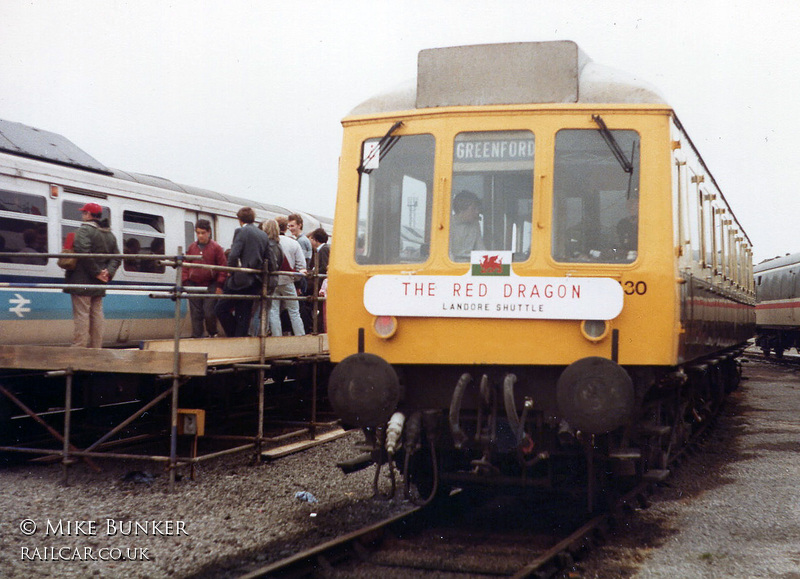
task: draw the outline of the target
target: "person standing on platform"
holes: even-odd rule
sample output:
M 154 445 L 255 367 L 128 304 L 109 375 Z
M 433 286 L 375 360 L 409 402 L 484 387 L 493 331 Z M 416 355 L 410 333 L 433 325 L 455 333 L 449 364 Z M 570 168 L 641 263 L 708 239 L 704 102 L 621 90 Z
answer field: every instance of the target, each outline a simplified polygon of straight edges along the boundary
M 330 247 L 328 243 L 328 234 L 321 226 L 307 235 L 314 250 L 314 265 L 315 273 L 322 275 L 327 275 L 330 251 Z M 320 325 L 320 331 L 325 332 L 326 328 L 325 317 L 325 307 L 318 307 L 318 312 L 322 321 Z M 324 278 L 320 281 L 320 285 L 324 284 L 327 292 L 327 285 L 324 281 L 328 278 Z M 318 297 L 325 297 L 325 295 L 319 290 Z
M 284 259 L 280 269 L 284 271 L 292 271 L 305 274 L 306 270 L 303 251 L 299 243 L 286 235 L 288 218 L 279 215 L 274 221 L 279 233 L 277 237 L 283 251 Z M 270 310 L 269 317 L 270 330 L 273 336 L 282 336 L 280 313 L 282 309 L 287 309 L 294 336 L 300 336 L 305 335 L 304 325 L 300 314 L 299 301 L 293 299 L 289 300 L 273 300 Z M 297 298 L 294 276 L 278 276 L 277 286 L 271 295 L 284 297 Z M 271 231 L 267 230 L 267 234 L 272 239 Z
M 191 244 L 187 250 L 186 255 L 199 255 L 203 259 L 186 262 L 220 266 L 226 266 L 227 262 L 223 248 L 211 238 L 211 223 L 205 219 L 199 219 L 196 224 L 195 231 L 198 240 Z M 204 327 L 210 337 L 214 337 L 217 333 L 217 319 L 215 313 L 216 299 L 197 297 L 189 299 L 190 312 L 193 338 L 203 338 Z M 184 266 L 182 270 L 182 284 L 186 287 L 201 287 L 206 289 L 208 294 L 222 294 L 226 272 L 197 267 L 190 267 Z
M 327 242 L 329 238 L 327 232 L 322 228 L 317 228 L 308 234 L 309 239 L 312 246 L 316 253 L 316 264 L 318 267 L 318 274 L 327 274 L 327 270 L 330 252 L 330 247 Z
M 74 330 L 72 347 L 102 348 L 104 318 L 102 301 L 106 292 L 105 287 L 113 277 L 121 262 L 120 258 L 79 258 L 74 269 L 65 271 L 65 283 L 70 284 L 79 284 L 84 287 L 63 290 L 71 295 L 73 312 Z M 75 235 L 73 246 L 75 254 L 87 253 L 100 254 L 119 254 L 117 241 L 105 222 L 101 223 L 102 207 L 96 203 L 87 203 L 80 209 L 83 222 Z
M 309 238 L 303 234 L 303 219 L 300 214 L 295 213 L 288 215 L 287 227 L 290 233 L 300 245 L 303 252 L 306 263 L 305 269 L 311 269 L 312 265 L 313 250 Z M 312 303 L 308 301 L 301 301 L 299 305 L 301 317 L 303 321 L 305 332 L 310 334 L 313 329 L 312 316 Z M 305 277 L 295 278 L 295 288 L 299 296 L 307 296 L 311 295 L 309 280 Z
M 287 226 L 288 230 L 293 237 L 300 245 L 303 251 L 304 257 L 306 261 L 306 268 L 310 268 L 313 251 L 310 241 L 303 233 L 303 219 L 301 215 L 297 214 L 290 214 L 287 218 Z
M 229 267 L 241 267 L 262 270 L 264 262 L 267 258 L 268 240 L 267 234 L 255 225 L 255 211 L 250 207 L 243 207 L 236 213 L 241 227 L 234 232 L 228 263 Z M 215 311 L 218 319 L 228 337 L 244 337 L 248 335 L 253 307 L 253 300 L 227 299 L 218 299 Z M 234 294 L 260 296 L 262 286 L 260 273 L 233 272 L 227 277 L 223 290 L 223 294 Z

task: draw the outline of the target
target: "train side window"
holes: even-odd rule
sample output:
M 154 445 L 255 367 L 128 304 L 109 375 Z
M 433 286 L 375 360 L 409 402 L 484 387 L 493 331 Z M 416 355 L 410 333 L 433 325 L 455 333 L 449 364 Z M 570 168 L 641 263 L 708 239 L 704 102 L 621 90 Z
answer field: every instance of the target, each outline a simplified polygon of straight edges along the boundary
M 719 257 L 718 232 L 720 228 L 717 211 L 715 207 L 711 206 L 711 229 L 710 233 L 711 237 L 710 244 L 711 252 L 710 261 L 712 272 L 715 275 L 719 273 Z
M 690 241 L 690 229 L 688 223 L 688 208 L 689 206 L 685 183 L 686 175 L 686 162 L 681 159 L 674 151 L 673 154 L 673 193 L 674 203 L 677 208 L 677 237 L 676 241 L 681 250 L 681 255 L 691 254 Z
M 195 223 L 190 221 L 185 221 L 184 232 L 184 252 L 188 249 L 191 244 L 194 243 L 195 237 Z
M 597 130 L 560 130 L 556 135 L 553 192 L 553 221 L 552 256 L 562 262 L 632 263 L 638 255 L 640 136 L 633 130 L 612 130 L 607 132 L 608 140 Z
M 770 284 L 770 275 L 764 275 L 762 280 L 762 276 L 759 276 L 759 286 L 757 295 L 758 301 L 762 301 L 768 299 L 768 291 Z
M 81 201 L 78 202 L 65 200 L 62 204 L 62 221 L 68 221 L 77 222 L 78 226 L 82 221 L 82 214 L 80 210 L 87 202 L 99 203 L 102 209 L 101 220 L 106 220 L 110 222 L 111 214 L 109 207 L 101 204 L 97 200 L 91 199 L 93 200 Z
M 779 273 L 773 273 L 768 279 L 767 287 L 765 292 L 766 298 L 770 300 L 779 299 L 780 294 L 779 287 L 780 287 L 779 280 Z
M 715 251 L 714 260 L 714 274 L 726 277 L 725 264 L 725 240 L 727 227 L 724 223 L 724 209 L 717 207 L 714 211 L 715 216 L 714 239 L 714 245 Z
M 798 296 L 800 293 L 800 275 L 798 275 L 798 269 L 794 269 L 790 270 L 790 274 L 792 286 L 790 290 L 789 296 L 790 298 Z
M 701 198 L 701 194 L 693 188 L 690 187 L 687 181 L 695 177 L 694 173 L 688 168 L 689 179 L 684 178 L 682 184 L 685 189 L 686 198 L 688 199 L 687 209 L 688 225 L 688 238 L 687 242 L 691 252 L 691 259 L 696 262 L 702 261 L 702 239 L 701 216 L 702 205 Z
M 727 278 L 734 282 L 735 282 L 734 262 L 735 248 L 733 230 L 729 224 L 726 228 L 726 238 L 725 242 L 726 260 L 725 266 Z
M 45 197 L 41 196 L 4 190 L 0 190 L 0 252 L 12 252 L 19 253 L 21 257 L 0 258 L 2 262 L 42 266 L 47 264 L 48 258 L 44 257 L 31 257 L 31 254 L 48 252 L 47 202 Z
M 741 238 L 735 238 L 736 254 L 736 278 L 737 286 L 742 289 L 747 289 L 745 259 L 745 253 Z
M 123 214 L 123 253 L 128 254 L 153 255 L 164 255 L 165 251 L 164 226 L 164 217 L 133 211 L 125 210 Z M 165 272 L 165 267 L 154 260 L 125 258 L 124 267 L 126 271 L 153 273 L 161 273 Z
M 779 278 L 779 286 L 777 299 L 790 299 L 792 296 L 794 274 L 789 268 L 781 270 Z
M 703 266 L 710 269 L 714 269 L 714 241 L 715 221 L 714 208 L 711 202 L 713 196 L 698 187 L 698 196 L 701 200 L 701 225 L 703 234 L 702 241 Z
M 513 261 L 524 261 L 530 256 L 532 231 L 534 136 L 529 130 L 488 132 L 465 132 L 457 135 L 454 144 L 449 250 L 450 258 L 455 261 L 469 261 L 473 250 L 500 250 L 511 251 Z
M 356 262 L 360 264 L 391 264 L 424 262 L 428 257 L 430 248 L 431 210 L 435 141 L 432 135 L 423 134 L 368 140 L 363 144 L 359 196 L 357 213 L 358 221 L 355 255 Z

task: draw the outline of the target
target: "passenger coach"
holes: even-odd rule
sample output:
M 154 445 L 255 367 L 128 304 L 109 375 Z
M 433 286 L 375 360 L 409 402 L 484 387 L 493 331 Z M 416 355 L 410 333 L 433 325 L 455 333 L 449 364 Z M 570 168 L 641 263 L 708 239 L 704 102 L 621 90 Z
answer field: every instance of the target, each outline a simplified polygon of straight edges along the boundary
M 70 296 L 47 286 L 64 282 L 64 273 L 53 260 L 36 255 L 40 253 L 59 253 L 68 234 L 81 226 L 80 208 L 88 202 L 98 203 L 103 209 L 103 217 L 109 220 L 121 251 L 130 255 L 177 254 L 179 246 L 185 250 L 195 240 L 194 225 L 200 217 L 212 222 L 212 237 L 228 249 L 238 223 L 235 213 L 243 206 L 253 206 L 259 220 L 293 212 L 281 207 L 252 201 L 180 184 L 162 178 L 107 168 L 62 136 L 16 123 L 0 120 L 0 252 L 15 253 L 9 258 L 0 258 L 0 344 L 69 344 L 72 336 L 72 318 Z M 156 262 L 132 258 L 125 261 L 112 282 L 103 306 L 106 319 L 104 345 L 109 346 L 134 344 L 143 339 L 168 338 L 174 335 L 173 324 L 163 322 L 174 319 L 174 302 L 149 298 L 147 292 L 127 291 L 126 286 L 161 286 L 167 289 L 175 284 L 175 271 Z M 317 218 L 303 213 L 306 232 L 321 225 Z M 190 324 L 185 319 L 182 335 L 190 335 Z M 322 224 L 330 231 L 331 223 Z
M 417 79 L 401 89 L 366 100 L 345 119 L 336 214 L 337 234 L 329 268 L 328 322 L 331 359 L 336 365 L 329 386 L 331 401 L 344 422 L 363 427 L 375 445 L 370 459 L 379 464 L 396 458 L 411 479 L 433 494 L 437 487 L 465 482 L 535 485 L 556 489 L 582 472 L 590 489 L 603 472 L 659 476 L 692 429 L 709 415 L 739 378 L 735 356 L 755 330 L 751 242 L 674 111 L 653 89 L 636 79 L 592 62 L 570 41 L 442 48 L 420 52 Z
M 795 253 L 763 262 L 754 267 L 757 298 L 758 302 L 756 308 L 757 330 L 756 344 L 768 357 L 772 351 L 779 358 L 783 356 L 784 352 L 793 348 L 800 350 L 800 253 Z

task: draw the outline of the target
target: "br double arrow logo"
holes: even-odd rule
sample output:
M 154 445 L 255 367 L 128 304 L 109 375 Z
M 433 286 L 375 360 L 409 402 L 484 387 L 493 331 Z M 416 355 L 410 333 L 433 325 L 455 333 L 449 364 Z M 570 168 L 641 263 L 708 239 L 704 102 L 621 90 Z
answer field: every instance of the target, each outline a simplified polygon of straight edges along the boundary
M 31 303 L 31 300 L 25 298 L 19 294 L 15 292 L 15 298 L 9 299 L 9 303 L 15 307 L 9 307 L 9 312 L 15 313 L 19 318 L 23 318 L 25 313 L 30 312 L 31 308 L 25 306 Z

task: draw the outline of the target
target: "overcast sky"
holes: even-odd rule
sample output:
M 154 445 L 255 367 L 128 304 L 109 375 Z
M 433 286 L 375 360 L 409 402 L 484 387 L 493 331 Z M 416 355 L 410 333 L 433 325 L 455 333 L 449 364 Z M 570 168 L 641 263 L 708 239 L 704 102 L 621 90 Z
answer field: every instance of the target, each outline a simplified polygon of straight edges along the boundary
M 108 167 L 162 176 L 174 181 L 328 216 L 333 216 L 342 118 L 367 97 L 414 77 L 418 50 L 431 47 L 501 42 L 573 40 L 596 62 L 632 73 L 655 86 L 677 112 L 755 246 L 755 261 L 799 250 L 800 114 L 800 4 L 793 0 L 762 2 L 731 0 L 545 0 L 307 1 L 183 0 L 0 0 L 0 118 L 62 134 Z

